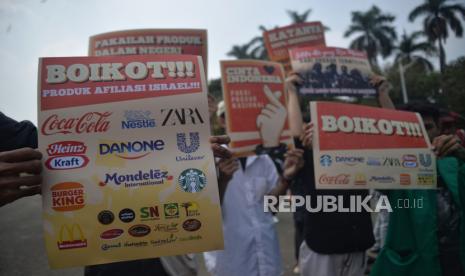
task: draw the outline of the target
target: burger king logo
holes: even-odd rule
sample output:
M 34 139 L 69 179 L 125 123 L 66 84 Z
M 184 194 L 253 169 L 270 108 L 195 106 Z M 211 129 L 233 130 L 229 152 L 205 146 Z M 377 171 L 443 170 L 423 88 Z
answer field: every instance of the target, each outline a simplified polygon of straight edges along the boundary
M 51 187 L 52 203 L 52 208 L 56 211 L 62 212 L 65 211 L 73 211 L 81 209 L 85 206 L 84 190 L 84 186 L 82 184 L 75 182 L 62 182 L 64 183 L 59 183 Z

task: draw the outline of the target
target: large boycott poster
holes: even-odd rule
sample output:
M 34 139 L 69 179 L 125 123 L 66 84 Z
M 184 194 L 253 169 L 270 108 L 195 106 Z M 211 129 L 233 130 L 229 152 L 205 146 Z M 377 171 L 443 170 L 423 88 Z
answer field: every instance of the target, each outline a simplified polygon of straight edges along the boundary
M 435 156 L 431 149 L 431 145 L 420 115 L 415 113 L 347 104 L 324 102 L 310 102 L 312 120 L 314 124 L 314 137 L 313 146 L 316 189 L 432 189 L 436 187 L 436 167 Z
M 173 55 L 178 54 L 197 55 L 202 57 L 206 73 L 207 61 L 207 31 L 202 29 L 140 29 L 138 30 L 131 30 L 110 32 L 91 36 L 89 42 L 89 56 L 135 55 L 150 55 L 148 54 Z
M 290 67 L 289 60 L 289 49 L 308 46 L 325 46 L 324 28 L 321 22 L 306 22 L 304 23 L 300 23 L 278 28 L 264 32 L 263 36 L 265 44 L 270 60 L 284 63 L 286 68 Z
M 365 52 L 348 49 L 329 47 L 307 47 L 303 48 L 298 48 L 290 50 L 292 69 L 303 77 L 304 81 L 303 85 L 298 89 L 301 94 L 323 95 L 346 96 L 372 96 L 376 95 L 376 89 L 370 83 L 370 79 L 372 72 Z
M 265 148 L 284 147 L 288 147 L 294 144 L 289 132 L 289 126 L 287 120 L 287 109 L 286 98 L 284 92 L 284 75 L 282 65 L 278 63 L 273 62 L 249 60 L 238 60 L 234 61 L 222 61 L 221 65 L 223 92 L 223 97 L 225 102 L 227 129 L 228 134 L 231 139 L 230 147 L 236 156 L 244 156 L 256 154 L 260 154 Z
M 44 184 L 42 189 L 44 232 L 49 261 L 52 268 L 97 264 L 221 249 L 223 245 L 220 206 L 214 160 L 208 140 L 210 134 L 206 83 L 201 57 L 186 55 L 169 56 L 142 55 L 138 56 L 46 58 L 40 60 L 38 93 L 39 115 L 39 148 L 44 156 Z

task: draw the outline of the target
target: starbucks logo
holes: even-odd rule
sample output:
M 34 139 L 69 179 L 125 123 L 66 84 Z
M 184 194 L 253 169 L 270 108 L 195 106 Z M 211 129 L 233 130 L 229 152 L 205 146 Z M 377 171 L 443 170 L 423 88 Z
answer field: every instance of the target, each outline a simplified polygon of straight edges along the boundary
M 183 171 L 180 175 L 178 179 L 178 182 L 181 188 L 186 192 L 194 193 L 199 192 L 205 187 L 207 183 L 205 174 L 200 170 L 192 168 Z

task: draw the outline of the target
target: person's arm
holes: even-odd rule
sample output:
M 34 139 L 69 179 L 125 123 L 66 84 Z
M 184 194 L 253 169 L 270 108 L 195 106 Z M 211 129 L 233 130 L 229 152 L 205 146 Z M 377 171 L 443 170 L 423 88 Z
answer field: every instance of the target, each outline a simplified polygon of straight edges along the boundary
M 462 146 L 461 141 L 456 135 L 441 135 L 435 138 L 434 138 L 432 143 L 434 152 L 439 158 L 449 156 L 453 156 L 465 162 L 465 148 Z
M 268 193 L 268 195 L 277 196 L 285 194 L 292 180 L 298 172 L 304 165 L 303 156 L 303 150 L 299 149 L 293 149 L 286 152 L 285 156 L 285 160 L 283 168 L 283 174 L 280 178 L 277 186 Z
M 300 108 L 299 102 L 298 91 L 297 87 L 303 83 L 302 78 L 296 73 L 291 73 L 285 82 L 285 87 L 288 99 L 288 106 L 289 126 L 291 133 L 292 137 L 298 137 L 302 134 L 303 121 L 302 114 Z
M 0 207 L 23 197 L 35 195 L 40 193 L 42 179 L 40 174 L 42 167 L 41 162 L 42 154 L 38 151 L 31 148 L 22 148 L 10 151 L 0 152 Z M 24 173 L 29 175 L 20 176 Z
M 379 106 L 383 108 L 390 109 L 396 109 L 389 95 L 392 86 L 391 85 L 384 77 L 378 75 L 374 75 L 371 79 L 371 83 L 378 91 L 378 98 L 377 98 Z

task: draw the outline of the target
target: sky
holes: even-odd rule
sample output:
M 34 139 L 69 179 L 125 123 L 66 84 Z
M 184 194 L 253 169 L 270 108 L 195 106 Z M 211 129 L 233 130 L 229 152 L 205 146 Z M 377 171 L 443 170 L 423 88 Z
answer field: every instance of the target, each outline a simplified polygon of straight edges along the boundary
M 310 21 L 321 21 L 331 29 L 326 34 L 327 46 L 348 47 L 350 39 L 342 37 L 351 22 L 351 11 L 366 11 L 373 5 L 377 5 L 384 12 L 390 13 L 396 16 L 395 24 L 399 35 L 405 31 L 410 32 L 421 29 L 421 19 L 411 24 L 407 19 L 409 12 L 424 0 L 329 0 L 323 1 L 309 0 L 305 1 L 297 0 L 177 0 L 170 1 L 148 0 L 13 0 L 0 0 L 0 111 L 17 120 L 28 120 L 37 123 L 37 74 L 39 57 L 87 56 L 88 40 L 91 35 L 112 31 L 145 28 L 189 28 L 208 29 L 209 66 L 209 79 L 220 77 L 219 60 L 232 59 L 226 55 L 234 44 L 243 44 L 259 34 L 258 26 L 262 25 L 268 28 L 287 25 L 291 23 L 286 11 L 290 10 L 302 12 L 311 8 Z M 448 62 L 465 55 L 465 39 L 449 38 L 445 47 Z M 437 67 L 437 58 L 432 58 Z M 465 0 L 455 1 L 465 3 Z

